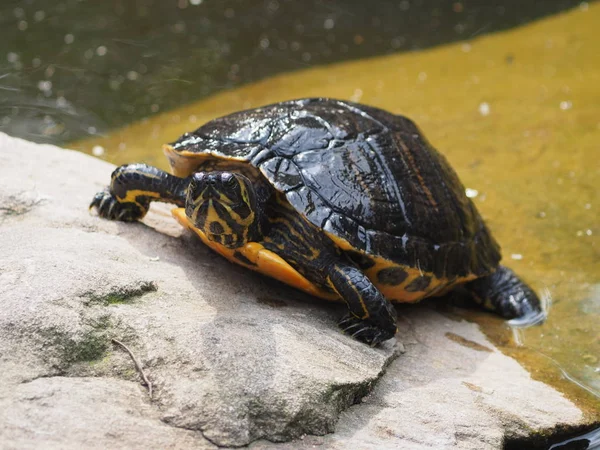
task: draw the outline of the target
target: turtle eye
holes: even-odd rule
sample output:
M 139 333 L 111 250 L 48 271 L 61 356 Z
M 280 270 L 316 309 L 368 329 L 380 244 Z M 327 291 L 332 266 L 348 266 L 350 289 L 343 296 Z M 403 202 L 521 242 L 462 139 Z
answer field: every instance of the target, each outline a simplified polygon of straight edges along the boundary
M 225 186 L 230 187 L 234 187 L 237 183 L 237 181 L 234 175 L 230 174 L 223 174 L 222 179 L 223 182 Z

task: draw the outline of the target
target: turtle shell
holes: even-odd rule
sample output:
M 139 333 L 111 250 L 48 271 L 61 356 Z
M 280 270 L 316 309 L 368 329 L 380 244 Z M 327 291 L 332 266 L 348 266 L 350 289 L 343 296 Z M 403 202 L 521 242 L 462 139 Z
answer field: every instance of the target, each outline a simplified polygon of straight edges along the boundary
M 257 168 L 277 191 L 281 192 L 295 209 L 313 224 L 327 232 L 343 249 L 358 252 L 359 258 L 372 255 L 397 264 L 432 273 L 438 278 L 455 279 L 468 276 L 472 278 L 493 272 L 500 259 L 499 247 L 491 235 L 454 171 L 445 158 L 430 145 L 411 120 L 379 109 L 349 102 L 322 98 L 289 101 L 239 112 L 213 120 L 164 148 L 175 175 L 186 176 L 195 171 L 202 162 L 212 158 L 233 160 L 249 164 Z

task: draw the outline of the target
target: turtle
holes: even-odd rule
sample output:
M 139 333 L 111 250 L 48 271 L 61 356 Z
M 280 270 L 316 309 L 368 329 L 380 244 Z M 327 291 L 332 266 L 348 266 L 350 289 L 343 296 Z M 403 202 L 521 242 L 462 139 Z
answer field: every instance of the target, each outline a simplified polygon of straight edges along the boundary
M 182 225 L 193 231 L 209 247 L 232 262 L 274 278 L 322 299 L 345 302 L 349 311 L 338 323 L 343 332 L 372 346 L 392 338 L 397 331 L 397 313 L 392 303 L 417 301 L 462 289 L 484 308 L 507 318 L 538 318 L 544 315 L 538 295 L 510 269 L 500 264 L 501 250 L 453 169 L 442 154 L 434 149 L 411 119 L 375 107 L 331 98 L 309 98 L 281 102 L 216 118 L 163 147 L 173 174 L 139 162 L 115 168 L 109 186 L 96 194 L 90 205 L 103 218 L 130 222 L 143 218 L 153 200 L 174 204 L 173 215 Z

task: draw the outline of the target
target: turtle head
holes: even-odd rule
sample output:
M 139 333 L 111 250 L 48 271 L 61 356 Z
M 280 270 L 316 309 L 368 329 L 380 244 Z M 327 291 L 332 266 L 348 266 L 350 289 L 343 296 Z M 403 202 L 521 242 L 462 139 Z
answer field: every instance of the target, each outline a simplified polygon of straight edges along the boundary
M 198 172 L 193 175 L 188 188 L 185 208 L 187 217 L 199 229 L 212 241 L 217 242 L 229 248 L 241 247 L 248 242 L 261 240 L 261 223 L 262 209 L 259 204 L 253 184 L 247 177 L 238 173 L 223 171 L 214 171 L 212 172 Z

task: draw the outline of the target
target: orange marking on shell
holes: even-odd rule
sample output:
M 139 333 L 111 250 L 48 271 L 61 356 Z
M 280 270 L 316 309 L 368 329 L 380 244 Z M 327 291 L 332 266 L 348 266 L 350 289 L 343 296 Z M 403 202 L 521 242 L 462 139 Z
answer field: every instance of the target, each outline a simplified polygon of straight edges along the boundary
M 184 178 L 192 174 L 205 162 L 209 160 L 218 160 L 244 162 L 244 158 L 226 157 L 215 155 L 209 152 L 192 152 L 184 150 L 180 150 L 176 151 L 171 145 L 165 144 L 163 147 L 163 151 L 169 162 L 171 167 L 171 171 L 173 175 Z
M 462 278 L 458 278 L 452 281 L 447 278 L 438 278 L 432 273 L 420 271 L 417 267 L 411 267 L 398 264 L 373 254 L 368 255 L 376 264 L 364 271 L 367 276 L 386 298 L 395 303 L 410 303 L 417 302 L 429 296 L 436 297 L 444 295 L 457 285 L 470 281 L 478 277 L 474 275 L 468 275 Z M 397 285 L 388 285 L 379 282 L 377 274 L 383 269 L 396 267 L 400 268 L 405 271 L 408 275 L 404 281 Z M 431 281 L 425 291 L 408 292 L 406 288 L 412 281 L 424 275 L 431 277 Z M 355 250 L 348 241 L 332 233 L 326 232 L 328 236 L 340 249 L 348 251 Z M 438 290 L 440 285 L 444 285 L 444 287 Z
M 180 224 L 196 233 L 200 238 L 204 244 L 211 248 L 231 262 L 240 265 L 268 276 L 310 294 L 327 300 L 336 301 L 341 301 L 339 296 L 325 291 L 317 287 L 287 263 L 286 261 L 276 254 L 264 248 L 260 243 L 252 242 L 236 249 L 230 249 L 218 243 L 209 240 L 205 234 L 191 223 L 185 213 L 184 208 L 175 208 L 171 212 Z M 245 264 L 234 256 L 235 251 L 240 253 L 255 265 Z
M 163 145 L 163 151 L 169 162 L 171 167 L 171 171 L 173 175 L 184 178 L 192 174 L 204 160 L 205 160 L 211 156 L 207 154 L 195 153 L 183 151 L 175 151 L 171 145 Z

